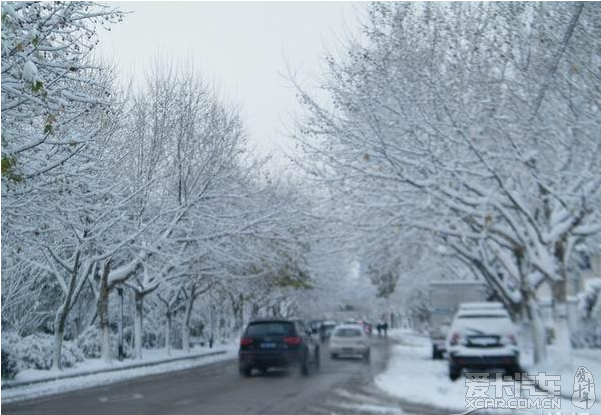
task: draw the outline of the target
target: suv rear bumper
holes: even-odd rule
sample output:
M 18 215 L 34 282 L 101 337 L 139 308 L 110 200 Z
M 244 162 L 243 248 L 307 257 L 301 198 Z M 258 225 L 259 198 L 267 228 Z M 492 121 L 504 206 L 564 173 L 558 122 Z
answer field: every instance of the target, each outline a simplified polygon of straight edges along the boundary
M 302 353 L 299 349 L 298 351 L 266 352 L 242 351 L 239 352 L 239 365 L 242 367 L 287 367 L 301 363 L 303 357 Z
M 354 346 L 330 346 L 329 350 L 330 354 L 345 355 L 355 355 L 359 354 L 364 355 L 370 352 L 370 346 L 362 346 L 356 345 Z
M 510 355 L 491 355 L 477 356 L 473 355 L 467 356 L 452 354 L 449 357 L 449 361 L 450 365 L 459 368 L 481 369 L 500 368 L 513 368 L 519 366 L 519 354 L 516 354 Z

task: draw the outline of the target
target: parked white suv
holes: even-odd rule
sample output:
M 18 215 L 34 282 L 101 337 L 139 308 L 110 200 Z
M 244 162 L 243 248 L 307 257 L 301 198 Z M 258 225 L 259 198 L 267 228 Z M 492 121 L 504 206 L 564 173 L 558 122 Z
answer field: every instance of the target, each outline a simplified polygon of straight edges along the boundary
M 341 356 L 354 356 L 358 355 L 363 357 L 366 361 L 370 359 L 370 350 L 369 339 L 362 326 L 358 324 L 345 324 L 336 327 L 332 333 L 329 345 L 329 350 L 331 358 L 336 359 Z
M 517 342 L 517 331 L 506 309 L 502 307 L 491 305 L 486 307 L 468 306 L 460 307 L 454 318 L 446 343 L 446 349 L 448 353 L 449 371 L 449 377 L 453 380 L 459 378 L 463 369 L 476 369 L 481 370 L 504 369 L 507 374 L 512 375 L 519 371 L 519 350 Z

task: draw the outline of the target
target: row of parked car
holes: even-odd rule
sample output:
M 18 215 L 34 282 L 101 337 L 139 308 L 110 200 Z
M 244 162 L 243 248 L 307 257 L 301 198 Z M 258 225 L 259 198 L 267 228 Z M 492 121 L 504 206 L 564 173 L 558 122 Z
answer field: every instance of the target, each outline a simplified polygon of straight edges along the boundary
M 459 378 L 463 370 L 472 370 L 486 371 L 498 369 L 503 369 L 507 374 L 512 376 L 519 371 L 519 356 L 520 352 L 517 339 L 517 330 L 508 312 L 501 303 L 493 302 L 475 302 L 460 304 L 448 332 L 443 350 L 440 346 L 435 350 L 445 355 L 449 365 L 449 376 L 452 381 Z
M 240 341 L 239 354 L 239 369 L 241 376 L 250 377 L 255 369 L 264 374 L 271 368 L 299 368 L 302 374 L 307 375 L 313 370 L 318 370 L 320 365 L 320 350 L 324 334 L 329 338 L 329 354 L 332 359 L 336 359 L 346 356 L 360 356 L 369 362 L 370 356 L 370 348 L 368 336 L 363 326 L 355 323 L 337 325 L 336 323 L 328 324 L 328 331 L 323 330 L 324 323 L 319 327 L 308 325 L 298 319 L 263 319 L 249 322 Z

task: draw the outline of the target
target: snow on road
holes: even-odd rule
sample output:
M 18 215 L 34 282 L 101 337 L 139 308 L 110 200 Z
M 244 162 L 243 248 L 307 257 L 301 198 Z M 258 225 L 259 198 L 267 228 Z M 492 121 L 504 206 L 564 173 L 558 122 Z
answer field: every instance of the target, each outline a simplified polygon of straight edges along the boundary
M 443 407 L 460 412 L 465 411 L 465 398 L 466 388 L 463 382 L 453 382 L 449 380 L 447 368 L 445 361 L 431 359 L 431 346 L 428 338 L 418 335 L 406 330 L 393 330 L 390 334 L 391 338 L 399 343 L 392 346 L 390 361 L 385 371 L 375 377 L 375 384 L 383 390 L 408 402 Z

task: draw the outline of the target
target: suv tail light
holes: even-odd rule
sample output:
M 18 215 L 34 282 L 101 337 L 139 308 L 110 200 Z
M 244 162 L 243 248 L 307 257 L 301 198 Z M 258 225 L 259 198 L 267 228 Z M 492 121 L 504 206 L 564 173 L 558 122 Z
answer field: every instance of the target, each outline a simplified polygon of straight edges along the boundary
M 454 333 L 453 333 L 450 340 L 450 344 L 453 345 L 457 345 L 459 342 L 460 338 L 460 334 L 456 332 Z
M 284 337 L 283 340 L 286 344 L 291 345 L 297 345 L 301 343 L 301 337 L 293 336 L 295 337 Z
M 251 338 L 241 338 L 240 342 L 240 346 L 244 346 L 251 345 L 253 343 L 253 339 Z

